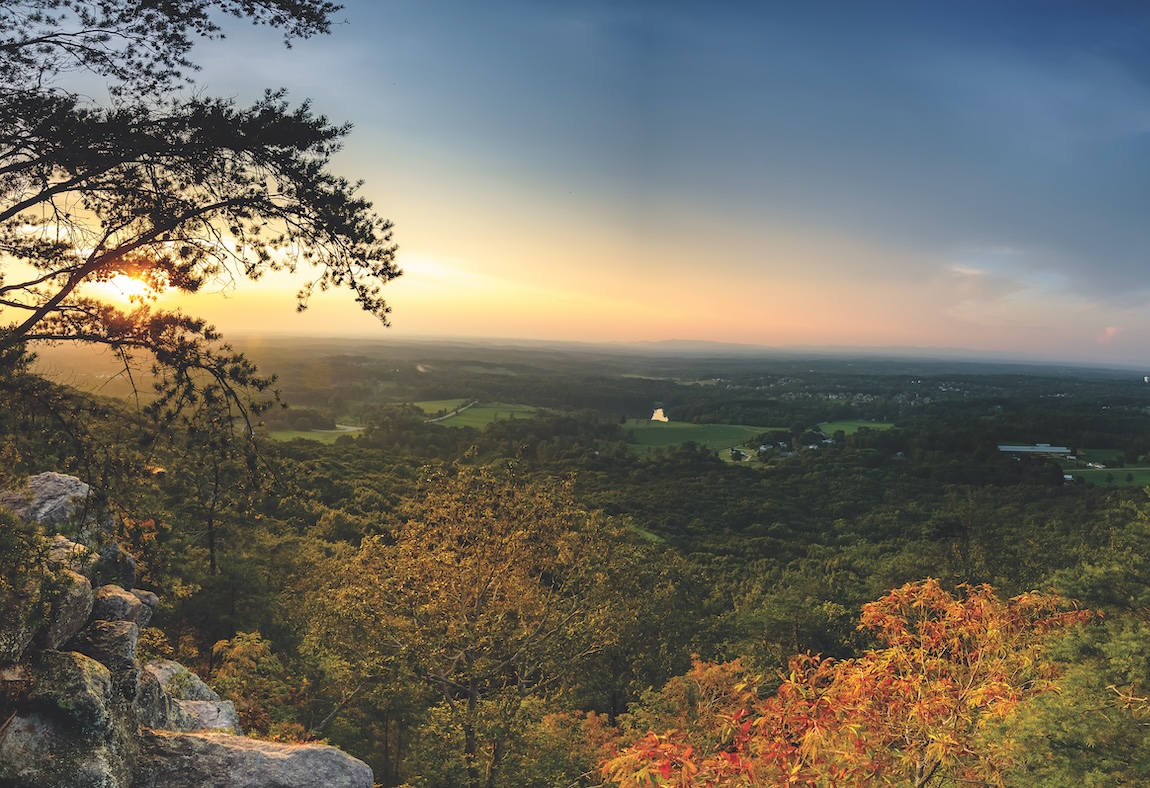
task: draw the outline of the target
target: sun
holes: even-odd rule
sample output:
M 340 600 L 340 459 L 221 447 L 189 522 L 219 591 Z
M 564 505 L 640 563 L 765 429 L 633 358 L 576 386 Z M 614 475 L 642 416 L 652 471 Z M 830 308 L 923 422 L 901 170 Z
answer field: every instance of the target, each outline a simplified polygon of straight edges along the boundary
M 124 302 L 136 303 L 154 298 L 156 293 L 145 281 L 120 273 L 97 285 L 104 297 Z

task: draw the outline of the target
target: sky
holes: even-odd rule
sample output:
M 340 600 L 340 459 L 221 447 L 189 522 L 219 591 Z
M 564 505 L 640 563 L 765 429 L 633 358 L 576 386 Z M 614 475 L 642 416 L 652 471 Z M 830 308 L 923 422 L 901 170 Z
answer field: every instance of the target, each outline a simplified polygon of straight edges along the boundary
M 934 2 L 606 0 L 346 0 L 331 34 L 283 48 L 274 32 L 229 25 L 227 39 L 197 49 L 203 91 L 247 101 L 273 86 L 354 128 L 332 167 L 353 180 L 395 228 L 403 276 L 384 288 L 393 312 L 389 330 L 356 313 L 350 294 L 324 294 L 305 315 L 295 316 L 291 297 L 299 283 L 266 282 L 188 304 L 227 331 L 267 330 L 392 338 L 451 336 L 612 342 L 710 340 L 781 348 L 948 349 L 1070 361 L 1150 365 L 1150 10 L 1142 2 Z

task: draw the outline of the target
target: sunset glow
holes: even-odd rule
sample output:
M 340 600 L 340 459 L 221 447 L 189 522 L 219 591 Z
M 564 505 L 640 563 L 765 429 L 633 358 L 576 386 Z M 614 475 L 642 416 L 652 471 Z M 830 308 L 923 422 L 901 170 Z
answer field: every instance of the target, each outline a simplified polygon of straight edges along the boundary
M 1135 364 L 1150 353 L 1150 274 L 1143 260 L 1150 238 L 1146 221 L 1150 87 L 1143 78 L 1147 47 L 1125 45 L 1122 31 L 1141 29 L 1148 12 L 1134 7 L 1094 14 L 1074 5 L 1036 12 L 1021 4 L 975 3 L 944 7 L 891 1 L 865 5 L 636 3 L 526 4 L 499 1 L 480 10 L 454 0 L 389 6 L 351 0 L 333 34 L 282 52 L 242 27 L 205 50 L 203 80 L 213 90 L 246 99 L 283 84 L 295 101 L 310 96 L 317 111 L 355 124 L 336 164 L 394 224 L 403 277 L 385 288 L 394 324 L 388 333 L 356 314 L 345 295 L 326 293 L 300 318 L 272 296 L 270 284 L 237 287 L 229 304 L 206 304 L 225 331 L 272 325 L 287 332 L 366 336 L 461 336 L 616 341 L 699 339 L 778 347 L 947 349 Z
M 96 283 L 90 286 L 97 296 L 110 301 L 122 303 L 140 303 L 146 300 L 152 300 L 159 294 L 145 281 L 120 273 L 103 282 Z

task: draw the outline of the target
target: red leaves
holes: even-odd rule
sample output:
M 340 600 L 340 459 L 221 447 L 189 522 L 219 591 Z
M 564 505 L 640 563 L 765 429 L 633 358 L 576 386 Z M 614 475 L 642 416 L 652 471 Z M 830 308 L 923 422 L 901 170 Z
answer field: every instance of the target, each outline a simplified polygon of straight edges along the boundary
M 1067 610 L 1057 596 L 1029 593 L 1002 602 L 990 586 L 960 586 L 955 596 L 930 579 L 901 587 L 863 608 L 859 628 L 872 630 L 885 646 L 855 659 L 841 662 L 810 655 L 795 656 L 775 696 L 753 703 L 753 709 L 728 711 L 713 723 L 727 731 L 725 748 L 710 757 L 698 756 L 679 730 L 660 736 L 652 733 L 605 764 L 603 774 L 623 785 L 725 786 L 755 784 L 790 785 L 856 785 L 899 773 L 918 786 L 944 775 L 998 785 L 1011 762 L 1008 742 L 984 735 L 991 722 L 1007 721 L 1023 701 L 1050 688 L 1056 671 L 1041 653 L 1047 638 L 1091 617 L 1087 611 Z M 696 663 L 690 675 L 721 675 L 720 667 Z

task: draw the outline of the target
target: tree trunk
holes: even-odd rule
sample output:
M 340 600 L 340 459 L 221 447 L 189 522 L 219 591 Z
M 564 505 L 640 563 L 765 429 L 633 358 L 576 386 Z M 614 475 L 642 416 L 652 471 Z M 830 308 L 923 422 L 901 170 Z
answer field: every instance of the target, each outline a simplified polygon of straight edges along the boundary
M 464 727 L 464 761 L 466 768 L 469 788 L 481 788 L 481 776 L 477 760 L 478 745 L 475 724 L 477 713 L 478 689 L 474 682 L 469 682 L 468 694 L 467 717 Z

